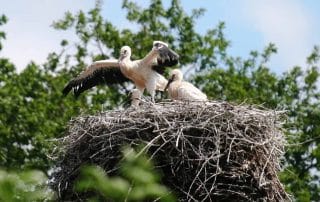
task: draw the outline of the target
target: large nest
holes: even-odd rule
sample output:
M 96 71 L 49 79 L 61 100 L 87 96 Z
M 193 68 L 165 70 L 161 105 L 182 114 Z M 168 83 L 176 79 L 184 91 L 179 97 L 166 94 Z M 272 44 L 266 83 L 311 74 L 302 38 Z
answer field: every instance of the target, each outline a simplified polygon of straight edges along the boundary
M 170 188 L 176 194 L 180 201 L 284 201 L 290 200 L 277 176 L 280 166 L 279 161 L 284 151 L 285 140 L 281 128 L 281 120 L 282 112 L 244 105 L 234 105 L 223 102 L 210 101 L 205 103 L 177 102 L 165 102 L 154 104 L 147 102 L 143 103 L 138 109 L 115 110 L 101 113 L 93 116 L 88 115 L 78 117 L 70 122 L 66 136 L 63 140 L 64 152 L 58 164 L 59 169 L 53 174 L 53 188 L 58 191 L 61 200 L 75 200 L 79 199 L 72 189 L 74 181 L 79 173 L 79 167 L 84 164 L 95 164 L 100 166 L 110 175 L 116 175 L 118 170 L 116 166 L 121 158 L 121 149 L 123 145 L 146 145 L 144 149 L 154 161 L 158 169 L 163 175 L 163 183 Z

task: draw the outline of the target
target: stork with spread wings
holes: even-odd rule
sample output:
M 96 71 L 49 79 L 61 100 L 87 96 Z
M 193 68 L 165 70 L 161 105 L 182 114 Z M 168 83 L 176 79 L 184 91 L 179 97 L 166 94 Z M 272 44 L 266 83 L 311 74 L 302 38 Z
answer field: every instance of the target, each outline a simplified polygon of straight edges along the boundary
M 151 96 L 153 102 L 156 90 L 163 91 L 168 81 L 162 76 L 165 67 L 171 67 L 177 64 L 179 59 L 179 55 L 169 48 L 167 44 L 161 41 L 154 41 L 152 50 L 142 59 L 133 61 L 130 59 L 131 55 L 131 48 L 128 46 L 122 46 L 120 53 L 120 57 L 118 60 L 112 59 L 96 61 L 91 64 L 88 68 L 75 78 L 68 83 L 63 90 L 63 94 L 67 95 L 72 89 L 75 96 L 79 96 L 82 92 L 100 84 L 107 84 L 107 85 L 126 82 L 131 80 L 142 95 L 145 89 Z

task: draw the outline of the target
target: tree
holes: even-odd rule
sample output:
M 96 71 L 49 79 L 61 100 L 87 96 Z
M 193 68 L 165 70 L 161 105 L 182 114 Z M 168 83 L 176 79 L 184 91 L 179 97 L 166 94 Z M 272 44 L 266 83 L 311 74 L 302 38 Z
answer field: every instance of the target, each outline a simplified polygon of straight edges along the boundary
M 6 16 L 5 15 L 1 15 L 0 18 L 0 26 L 5 24 L 6 22 L 7 24 L 7 20 L 8 20 Z M 1 31 L 0 32 L 0 52 L 2 48 L 1 40 L 6 38 L 6 36 L 5 32 Z
M 31 171 L 15 172 L 10 171 L 10 172 L 4 170 L 0 170 L 0 201 L 10 202 L 37 201 L 48 201 L 53 199 L 53 192 L 46 187 L 46 182 L 47 178 L 43 172 L 34 170 Z

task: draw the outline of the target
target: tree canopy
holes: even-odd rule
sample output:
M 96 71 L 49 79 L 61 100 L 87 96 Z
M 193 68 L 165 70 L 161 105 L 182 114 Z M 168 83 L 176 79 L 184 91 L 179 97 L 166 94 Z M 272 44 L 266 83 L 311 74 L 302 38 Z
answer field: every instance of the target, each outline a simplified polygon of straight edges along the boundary
M 251 51 L 249 58 L 243 58 L 231 56 L 228 51 L 230 44 L 229 40 L 225 38 L 224 29 L 226 25 L 222 22 L 203 34 L 198 33 L 194 25 L 205 11 L 203 8 L 193 10 L 190 15 L 186 13 L 178 0 L 172 0 L 168 8 L 164 7 L 161 0 L 150 0 L 149 6 L 145 8 L 141 7 L 133 1 L 123 0 L 122 7 L 128 21 L 134 24 L 136 29 L 120 29 L 102 15 L 101 10 L 101 3 L 97 1 L 96 6 L 87 13 L 80 11 L 76 13 L 67 12 L 63 18 L 54 22 L 53 27 L 58 30 L 74 30 L 78 38 L 78 43 L 72 44 L 66 39 L 61 42 L 61 52 L 48 54 L 47 62 L 41 65 L 31 62 L 19 74 L 13 62 L 6 58 L 0 58 L 0 166 L 8 169 L 35 168 L 46 172 L 52 165 L 53 161 L 50 156 L 56 138 L 61 138 L 70 118 L 83 113 L 95 113 L 99 111 L 111 109 L 124 104 L 126 97 L 126 93 L 131 89 L 131 85 L 100 86 L 85 93 L 77 99 L 71 96 L 63 97 L 61 91 L 68 80 L 75 76 L 88 65 L 91 61 L 119 56 L 120 46 L 127 45 L 137 48 L 133 52 L 132 58 L 136 59 L 144 56 L 151 48 L 153 40 L 160 40 L 168 42 L 175 51 L 181 55 L 180 66 L 187 72 L 193 72 L 191 81 L 205 92 L 210 99 L 223 100 L 231 102 L 262 105 L 272 109 L 287 110 L 287 119 L 284 126 L 288 141 L 287 150 L 283 161 L 284 169 L 280 176 L 288 192 L 295 196 L 298 201 L 320 201 L 320 195 L 320 134 L 319 47 L 315 46 L 308 58 L 304 67 L 296 66 L 281 74 L 275 74 L 268 63 L 273 54 L 277 53 L 276 44 L 270 44 L 262 51 Z M 3 14 L 0 18 L 0 26 L 9 21 Z M 1 52 L 1 41 L 5 39 L 5 33 L 0 30 L 0 50 Z M 68 47 L 75 47 L 75 52 L 69 51 Z

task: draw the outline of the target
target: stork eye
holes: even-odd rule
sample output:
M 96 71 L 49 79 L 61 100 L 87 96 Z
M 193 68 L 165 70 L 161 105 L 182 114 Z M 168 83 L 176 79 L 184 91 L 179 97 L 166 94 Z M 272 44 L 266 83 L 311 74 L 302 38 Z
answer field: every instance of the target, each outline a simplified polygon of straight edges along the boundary
M 127 50 L 124 50 L 124 54 L 128 53 L 127 52 Z

